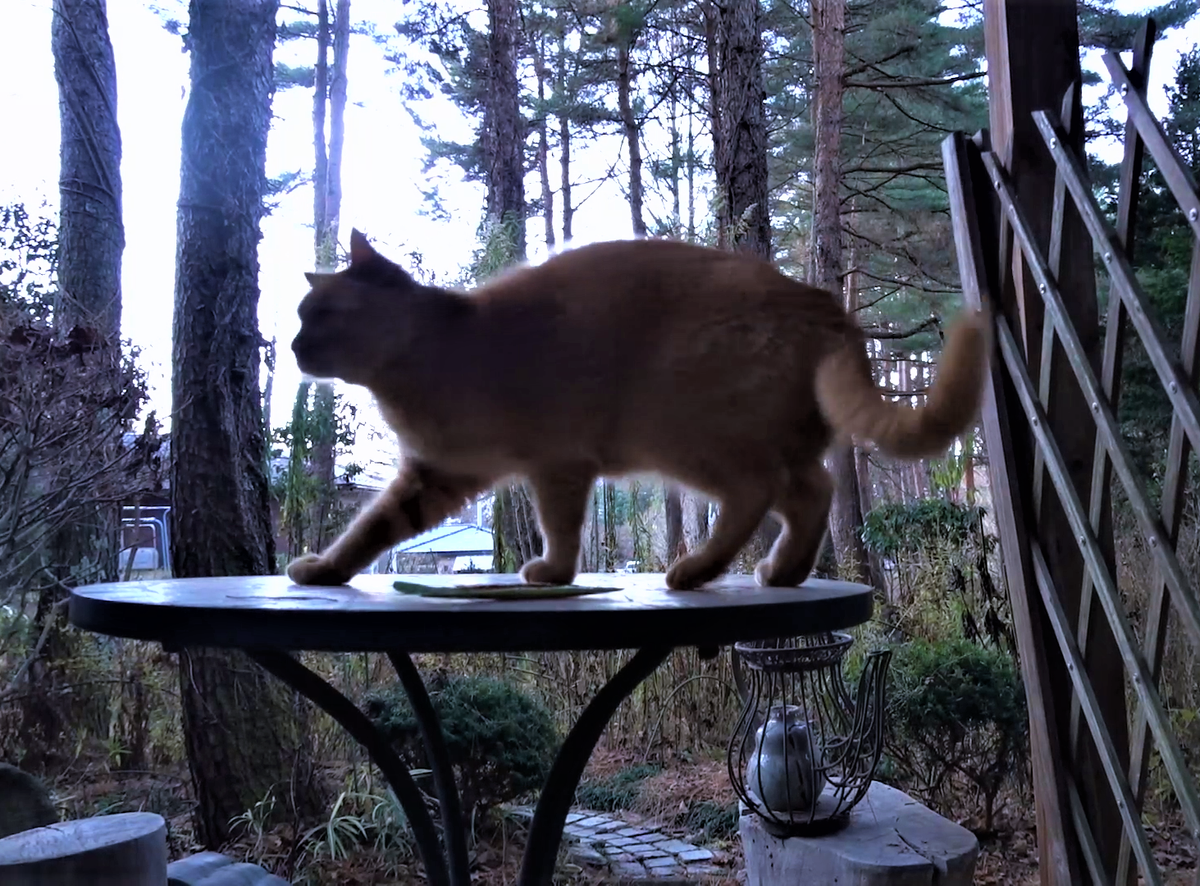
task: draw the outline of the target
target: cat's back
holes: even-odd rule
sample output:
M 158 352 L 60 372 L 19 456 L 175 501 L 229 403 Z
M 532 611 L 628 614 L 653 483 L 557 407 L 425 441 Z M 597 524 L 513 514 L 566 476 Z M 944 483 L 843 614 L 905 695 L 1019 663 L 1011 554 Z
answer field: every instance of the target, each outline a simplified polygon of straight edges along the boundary
M 516 268 L 480 288 L 476 295 L 484 306 L 531 317 L 542 311 L 563 320 L 580 319 L 598 326 L 629 330 L 630 325 L 660 332 L 659 324 L 681 325 L 735 322 L 742 326 L 764 321 L 782 332 L 794 324 L 840 327 L 847 317 L 838 300 L 825 292 L 788 277 L 769 263 L 755 256 L 666 239 L 642 239 L 599 242 L 566 249 L 540 264 Z

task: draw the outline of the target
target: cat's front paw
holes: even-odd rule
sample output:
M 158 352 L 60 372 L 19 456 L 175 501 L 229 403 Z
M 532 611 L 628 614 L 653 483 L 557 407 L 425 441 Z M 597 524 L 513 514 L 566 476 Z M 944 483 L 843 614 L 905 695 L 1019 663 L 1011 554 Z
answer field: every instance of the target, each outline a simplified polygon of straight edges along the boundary
M 298 585 L 338 585 L 346 583 L 351 577 L 335 567 L 327 560 L 318 554 L 310 553 L 295 559 L 289 563 L 286 571 L 289 578 Z
M 523 581 L 530 584 L 541 584 L 568 585 L 574 580 L 576 572 L 574 567 L 563 567 L 544 559 L 540 558 L 531 561 L 524 565 L 520 572 Z
M 678 591 L 693 590 L 709 581 L 718 577 L 721 571 L 713 569 L 711 565 L 693 556 L 685 556 L 674 563 L 666 574 L 666 584 L 669 589 Z
M 767 559 L 758 563 L 754 572 L 756 583 L 762 587 L 795 587 L 801 584 L 808 575 L 807 571 L 802 573 L 797 569 L 788 574 L 777 568 L 771 560 Z

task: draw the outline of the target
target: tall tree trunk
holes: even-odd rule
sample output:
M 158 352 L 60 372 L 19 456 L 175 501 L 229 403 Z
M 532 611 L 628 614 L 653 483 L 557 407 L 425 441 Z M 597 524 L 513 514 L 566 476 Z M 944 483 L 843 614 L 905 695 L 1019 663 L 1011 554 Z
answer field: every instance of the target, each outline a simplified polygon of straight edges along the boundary
M 534 59 L 538 85 L 539 116 L 537 123 L 538 144 L 537 151 L 537 158 L 542 200 L 542 212 L 545 228 L 545 242 L 548 250 L 553 251 L 556 243 L 554 220 L 554 203 L 553 192 L 550 184 L 549 163 L 548 116 L 545 110 L 546 102 L 546 84 L 549 77 L 545 56 L 545 37 L 538 37 L 536 54 Z
M 503 224 L 512 238 L 512 254 L 516 260 L 523 260 L 526 254 L 524 174 L 524 122 L 521 116 L 516 64 L 517 45 L 520 37 L 520 20 L 517 0 L 487 0 L 489 26 L 488 43 L 488 88 L 484 111 L 483 143 L 487 189 L 486 211 L 491 224 Z
M 859 528 L 865 521 L 865 517 L 873 507 L 874 492 L 870 475 L 870 462 L 865 449 L 855 446 L 853 450 L 855 469 L 854 475 L 859 507 Z M 852 239 L 848 254 L 848 269 L 845 277 L 844 302 L 846 311 L 856 315 L 860 308 L 859 294 L 860 280 L 857 253 Z M 862 543 L 867 582 L 874 587 L 883 589 L 883 569 L 878 554 L 867 551 L 865 543 L 861 541 L 861 532 L 856 530 L 855 535 Z M 848 229 L 853 230 L 856 216 L 856 205 L 852 201 Z M 873 358 L 875 341 L 867 341 Z
M 569 115 L 565 109 L 558 113 L 560 149 L 560 171 L 561 175 L 560 188 L 562 204 L 562 241 L 569 244 L 572 236 L 573 212 L 570 172 L 570 153 L 571 139 Z M 561 99 L 566 97 L 568 88 L 566 72 L 567 54 L 565 37 L 566 31 L 565 27 L 560 27 L 558 49 L 557 94 Z
M 674 560 L 686 553 L 686 548 L 684 543 L 682 494 L 679 487 L 672 483 L 665 483 L 664 489 L 665 543 L 665 565 L 669 566 Z
M 51 36 L 59 98 L 61 139 L 60 150 L 60 202 L 58 279 L 62 299 L 57 320 L 67 324 L 84 324 L 112 342 L 118 340 L 121 329 L 121 260 L 125 243 L 122 217 L 121 140 L 118 123 L 115 62 L 109 37 L 105 0 L 54 0 Z
M 326 141 L 326 127 L 328 92 L 328 55 L 330 32 L 327 0 L 317 0 L 317 52 L 314 68 L 313 125 L 314 161 L 313 188 L 314 212 L 313 217 L 314 245 L 316 256 L 316 270 L 321 271 L 333 270 L 335 263 L 335 255 L 324 256 L 323 252 L 329 245 L 326 236 L 326 202 L 328 171 L 328 161 Z
M 629 199 L 632 229 L 635 237 L 645 237 L 646 229 L 643 214 L 643 197 L 641 139 L 640 128 L 633 112 L 631 95 L 633 74 L 631 59 L 632 46 L 636 38 L 636 30 L 622 37 L 618 49 L 617 80 L 618 106 L 629 157 Z
M 345 110 L 347 102 L 349 41 L 350 35 L 350 0 L 337 0 L 333 29 L 333 65 L 329 79 L 329 118 L 328 173 L 326 184 L 326 201 L 325 222 L 327 229 L 327 241 L 336 243 L 340 228 L 340 213 L 342 197 L 342 166 L 345 137 Z
M 695 209 L 696 209 L 695 190 L 696 154 L 695 149 L 694 114 L 689 106 L 688 119 L 688 149 L 686 161 L 687 167 L 688 195 L 688 209 L 687 236 L 688 242 L 696 242 Z
M 840 170 L 844 84 L 844 0 L 811 0 L 814 49 L 815 101 L 816 129 L 814 163 L 814 285 L 835 293 L 842 292 L 842 233 L 840 203 Z M 870 582 L 870 568 L 860 532 L 863 517 L 853 445 L 838 445 L 830 452 L 829 465 L 835 484 L 830 526 L 842 578 Z
M 561 180 L 560 191 L 562 199 L 562 239 L 564 243 L 569 243 L 573 234 L 572 230 L 574 209 L 571 195 L 570 166 L 570 151 L 571 137 L 568 117 L 564 114 L 560 118 L 560 158 Z
M 487 190 L 485 213 L 488 236 L 505 238 L 505 254 L 515 261 L 522 261 L 526 254 L 524 171 L 525 124 L 520 111 L 519 85 L 516 70 L 516 55 L 520 32 L 518 0 L 488 0 L 487 74 L 488 84 L 483 111 L 483 130 L 481 134 Z M 494 507 L 500 518 L 495 520 L 495 550 L 497 567 L 505 569 L 516 569 L 541 551 L 541 541 L 525 484 L 510 484 L 497 490 Z M 565 219 L 569 211 L 564 207 Z
M 317 0 L 317 57 L 314 69 L 313 131 L 314 137 L 314 244 L 317 271 L 333 270 L 337 263 L 337 243 L 340 224 L 341 168 L 344 143 L 344 115 L 347 98 L 347 76 L 350 0 L 339 0 L 331 27 L 327 0 Z M 334 534 L 333 515 L 335 500 L 336 430 L 336 397 L 332 384 L 318 383 L 314 396 L 310 470 L 317 482 L 311 522 L 312 536 L 310 542 L 312 549 L 321 550 Z M 333 51 L 332 66 L 328 57 L 331 43 Z
M 719 194 L 718 207 L 718 242 L 729 248 L 751 253 L 770 262 L 772 256 L 770 223 L 768 211 L 768 177 L 761 11 L 759 0 L 730 0 L 716 7 L 715 53 L 717 62 L 713 130 L 720 135 L 715 141 L 716 182 Z M 745 557 L 751 564 L 765 556 L 779 531 L 779 523 L 769 515 L 761 523 L 747 547 Z
M 58 229 L 58 280 L 60 291 L 53 320 L 64 337 L 76 324 L 92 330 L 108 346 L 97 351 L 96 360 L 111 360 L 109 380 L 116 386 L 119 379 L 121 303 L 120 277 L 124 240 L 122 213 L 121 138 L 118 124 L 115 61 L 109 36 L 105 0 L 54 0 L 51 22 L 51 45 L 59 97 L 60 131 L 60 211 Z M 50 742 L 60 730 L 60 715 L 53 705 L 43 703 L 45 694 L 51 692 L 58 673 L 53 663 L 66 656 L 66 601 L 74 584 L 117 579 L 118 506 L 99 505 L 80 509 L 79 515 L 46 537 L 45 553 L 53 583 L 39 594 L 33 620 L 34 636 L 46 638 L 29 670 L 30 684 L 40 688 L 23 708 L 24 729 L 36 724 Z M 106 415 L 98 417 L 92 427 L 102 454 L 120 445 L 119 424 Z
M 915 359 L 911 362 L 910 391 L 914 391 L 914 398 L 918 404 L 924 400 L 928 381 L 928 363 L 919 355 L 913 355 Z M 924 459 L 912 460 L 910 466 L 917 500 L 928 498 L 931 493 L 928 482 L 928 474 Z
M 682 217 L 681 184 L 680 175 L 683 165 L 681 146 L 681 136 L 678 123 L 678 102 L 675 89 L 672 87 L 669 98 L 669 130 L 671 150 L 671 159 L 669 184 L 672 198 L 672 226 L 673 236 L 679 237 L 682 230 Z
M 259 381 L 262 339 L 258 329 L 258 246 L 265 188 L 265 156 L 273 87 L 272 56 L 278 0 L 190 0 L 188 33 L 191 89 L 183 121 L 181 179 L 178 212 L 172 390 L 174 409 L 170 489 L 172 558 L 177 576 L 261 575 L 274 573 L 274 543 L 270 519 Z M 304 741 L 293 711 L 293 695 L 238 652 L 189 647 L 180 654 L 180 681 L 186 746 L 197 799 L 196 832 L 203 845 L 217 847 L 229 837 L 229 821 L 273 791 L 278 798 L 293 798 L 301 815 L 313 814 L 320 806 Z
M 722 87 L 721 69 L 722 67 L 720 37 L 722 8 L 712 0 L 706 0 L 701 7 L 704 23 L 704 33 L 707 62 L 707 81 L 709 101 L 709 116 L 714 158 L 725 156 L 721 91 Z M 728 232 L 726 226 L 720 223 L 719 217 L 717 229 L 717 247 L 723 249 L 729 246 L 726 237 Z M 718 194 L 718 199 L 724 199 L 723 195 Z
M 721 136 L 715 158 L 717 183 L 722 198 L 719 202 L 718 224 L 726 230 L 727 242 L 734 248 L 752 253 L 767 260 L 772 258 L 770 222 L 768 208 L 767 135 L 766 127 L 761 12 L 759 0 L 731 0 L 718 7 L 718 87 Z
M 112 355 L 113 379 L 118 372 L 121 317 L 121 272 L 124 237 L 122 213 L 121 139 L 117 116 L 117 91 L 115 61 L 109 36 L 105 0 L 54 0 L 51 24 L 51 41 L 59 99 L 60 123 L 60 214 L 58 230 L 58 278 L 60 293 L 54 320 L 64 333 L 77 324 L 91 329 L 112 347 L 98 352 Z M 66 614 L 61 602 L 72 582 L 115 580 L 119 509 L 101 506 L 50 537 L 48 556 L 59 585 L 39 602 L 38 628 L 49 618 L 58 621 L 42 651 L 47 659 L 57 657 L 58 634 Z M 79 572 L 88 563 L 91 571 Z M 108 442 L 117 447 L 119 438 Z

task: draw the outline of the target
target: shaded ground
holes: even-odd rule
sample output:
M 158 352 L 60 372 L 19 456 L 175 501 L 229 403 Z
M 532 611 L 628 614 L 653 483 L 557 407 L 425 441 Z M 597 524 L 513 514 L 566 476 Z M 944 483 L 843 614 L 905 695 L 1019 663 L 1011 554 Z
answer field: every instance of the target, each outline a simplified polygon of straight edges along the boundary
M 736 809 L 723 756 L 680 757 L 663 761 L 647 761 L 634 754 L 598 749 L 584 776 L 584 791 L 593 791 L 592 797 L 618 804 L 612 813 L 635 824 L 646 825 L 713 850 L 714 860 L 726 873 L 705 881 L 713 886 L 738 884 L 742 863 L 740 843 L 736 835 Z M 298 883 L 376 886 L 425 882 L 411 856 L 368 842 L 351 845 L 345 855 L 331 858 L 323 829 L 297 837 L 297 827 L 287 823 L 260 830 L 248 828 L 244 836 L 222 849 L 229 855 L 254 861 Z M 197 851 L 190 822 L 191 801 L 186 772 L 113 772 L 99 758 L 89 763 L 77 761 L 55 784 L 58 803 L 66 818 L 130 811 L 152 811 L 167 818 L 171 858 Z M 1034 821 L 1008 818 L 1001 821 L 998 836 L 983 839 L 974 882 L 980 886 L 1034 886 L 1038 881 Z M 515 881 L 524 845 L 524 824 L 502 813 L 489 823 L 477 823 L 474 859 L 477 882 L 488 886 L 507 886 Z M 1155 851 L 1170 886 L 1194 882 L 1197 858 L 1181 824 L 1172 822 L 1150 829 Z M 588 886 L 612 880 L 610 875 L 565 863 L 564 855 L 556 882 L 560 886 Z

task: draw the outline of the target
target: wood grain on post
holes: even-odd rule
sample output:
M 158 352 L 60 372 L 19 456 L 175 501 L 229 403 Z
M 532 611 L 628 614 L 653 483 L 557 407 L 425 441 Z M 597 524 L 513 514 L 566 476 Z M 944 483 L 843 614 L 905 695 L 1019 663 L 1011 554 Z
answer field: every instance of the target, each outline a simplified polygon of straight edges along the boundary
M 985 0 L 985 26 L 992 147 L 1009 174 L 1041 250 L 1048 253 L 1052 240 L 1060 257 L 1057 282 L 1071 320 L 1094 366 L 1099 366 L 1101 350 L 1091 239 L 1069 200 L 1060 218 L 1053 217 L 1056 168 L 1031 115 L 1036 110 L 1059 110 L 1065 93 L 1081 81 L 1077 4 L 1072 0 Z M 1052 832 L 1062 832 L 1065 808 L 1061 762 L 1066 761 L 1079 788 L 1091 830 L 1110 874 L 1115 870 L 1121 831 L 1120 817 L 1089 734 L 1074 748 L 1065 746 L 1072 688 L 1065 664 L 1052 645 L 1036 650 L 1028 630 L 1021 638 L 1022 652 L 1048 653 L 1049 708 L 1030 711 L 1031 723 L 1045 717 L 1058 748 L 1034 747 L 1042 883 L 1072 883 L 1073 846 L 1051 838 Z M 1088 501 L 1096 432 L 1090 409 L 1057 343 L 1049 360 L 1043 361 L 1044 312 L 1041 297 L 1016 249 L 1001 260 L 999 306 L 1024 344 L 1026 363 L 1046 398 L 1049 426 L 1067 462 L 1073 484 L 1081 499 Z M 1078 617 L 1085 566 L 1073 533 L 1055 494 L 1038 495 L 1039 479 L 1032 478 L 1034 497 L 1029 506 L 1036 523 L 1026 527 L 1036 534 L 1069 618 Z M 1107 621 L 1097 617 L 1081 642 L 1091 683 L 1096 687 L 1104 719 L 1120 755 L 1127 760 L 1128 744 L 1122 661 Z M 1027 434 L 1011 433 L 1016 463 L 1032 471 L 1035 460 Z M 1074 149 L 1082 148 L 1082 105 L 1076 99 L 1064 127 L 1073 134 Z M 1051 637 L 1040 601 L 1030 594 L 1028 606 L 1044 637 Z M 1099 541 L 1111 563 L 1111 523 L 1105 520 Z M 1001 228 L 1001 248 L 1012 240 Z

